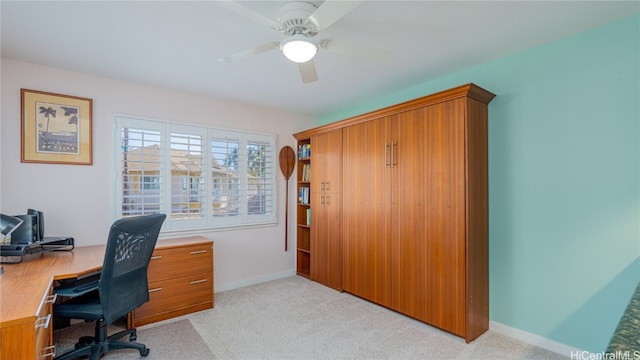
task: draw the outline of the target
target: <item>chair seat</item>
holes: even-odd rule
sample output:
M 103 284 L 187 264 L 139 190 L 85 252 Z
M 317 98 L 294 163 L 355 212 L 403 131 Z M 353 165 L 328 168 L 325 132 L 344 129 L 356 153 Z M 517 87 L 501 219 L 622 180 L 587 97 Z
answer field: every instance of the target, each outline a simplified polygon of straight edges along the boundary
M 103 309 L 99 297 L 98 291 L 93 291 L 93 292 L 74 298 L 54 307 L 54 316 L 58 317 L 67 318 L 85 319 L 90 321 L 99 320 L 103 314 Z

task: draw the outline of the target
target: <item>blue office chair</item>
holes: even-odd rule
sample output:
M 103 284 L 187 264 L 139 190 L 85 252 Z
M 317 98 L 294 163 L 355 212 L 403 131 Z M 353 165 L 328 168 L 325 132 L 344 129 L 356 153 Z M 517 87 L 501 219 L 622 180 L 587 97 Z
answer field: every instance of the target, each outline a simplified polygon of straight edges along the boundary
M 107 326 L 134 310 L 149 300 L 147 270 L 161 227 L 166 217 L 164 214 L 158 214 L 120 219 L 114 222 L 110 229 L 102 270 L 99 279 L 88 283 L 78 283 L 54 289 L 59 296 L 71 297 L 70 299 L 54 307 L 54 316 L 64 318 L 83 319 L 87 321 L 96 321 L 95 337 L 82 337 L 74 349 L 54 359 L 73 359 L 84 356 L 90 355 L 90 359 L 97 359 L 103 354 L 111 350 L 127 348 L 137 349 L 143 357 L 149 355 L 149 349 L 144 345 L 136 342 L 136 329 L 128 329 L 107 337 Z M 129 334 L 129 341 L 118 340 Z

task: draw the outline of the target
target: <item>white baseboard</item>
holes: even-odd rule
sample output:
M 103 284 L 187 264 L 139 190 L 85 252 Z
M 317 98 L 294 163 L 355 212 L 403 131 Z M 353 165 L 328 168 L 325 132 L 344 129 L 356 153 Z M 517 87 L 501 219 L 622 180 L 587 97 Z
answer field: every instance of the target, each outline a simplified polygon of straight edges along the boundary
M 214 292 L 220 292 L 239 288 L 243 287 L 257 284 L 269 281 L 276 280 L 296 275 L 296 269 L 292 269 L 283 272 L 270 274 L 258 277 L 251 278 L 230 282 L 220 284 L 216 283 Z
M 495 332 L 524 342 L 568 357 L 572 357 L 572 354 L 576 354 L 583 353 L 584 351 L 540 336 L 493 321 L 489 321 L 489 329 Z

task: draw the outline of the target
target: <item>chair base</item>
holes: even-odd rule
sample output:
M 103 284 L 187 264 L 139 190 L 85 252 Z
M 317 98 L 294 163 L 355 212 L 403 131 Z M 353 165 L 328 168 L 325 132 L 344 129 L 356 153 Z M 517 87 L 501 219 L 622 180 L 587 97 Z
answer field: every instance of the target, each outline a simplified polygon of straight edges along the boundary
M 54 360 L 66 360 L 75 359 L 81 357 L 90 356 L 90 360 L 97 360 L 104 354 L 109 351 L 119 349 L 135 349 L 140 352 L 140 356 L 145 357 L 149 355 L 150 350 L 143 344 L 135 342 L 137 336 L 136 329 L 129 329 L 121 331 L 106 338 L 106 325 L 103 320 L 99 320 L 96 326 L 96 337 L 82 337 L 76 345 L 76 349 L 70 351 L 54 358 Z M 119 340 L 129 334 L 129 341 Z M 96 341 L 96 339 L 104 339 L 101 341 Z

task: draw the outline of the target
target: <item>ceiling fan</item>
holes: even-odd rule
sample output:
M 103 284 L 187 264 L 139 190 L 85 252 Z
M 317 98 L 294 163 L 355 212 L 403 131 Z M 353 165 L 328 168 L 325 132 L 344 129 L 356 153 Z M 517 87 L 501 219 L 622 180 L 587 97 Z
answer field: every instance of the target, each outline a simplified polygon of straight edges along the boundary
M 285 3 L 278 12 L 278 21 L 273 20 L 233 0 L 215 1 L 215 4 L 254 21 L 268 26 L 272 29 L 282 33 L 287 36 L 284 40 L 271 42 L 246 50 L 219 58 L 223 62 L 231 62 L 274 49 L 280 49 L 287 59 L 298 64 L 303 83 L 310 83 L 318 80 L 316 68 L 313 59 L 320 49 L 336 52 L 358 57 L 382 61 L 389 57 L 388 51 L 338 39 L 324 39 L 316 40 L 314 37 L 364 2 L 364 0 L 352 1 L 325 0 L 319 7 L 310 2 L 294 1 Z

